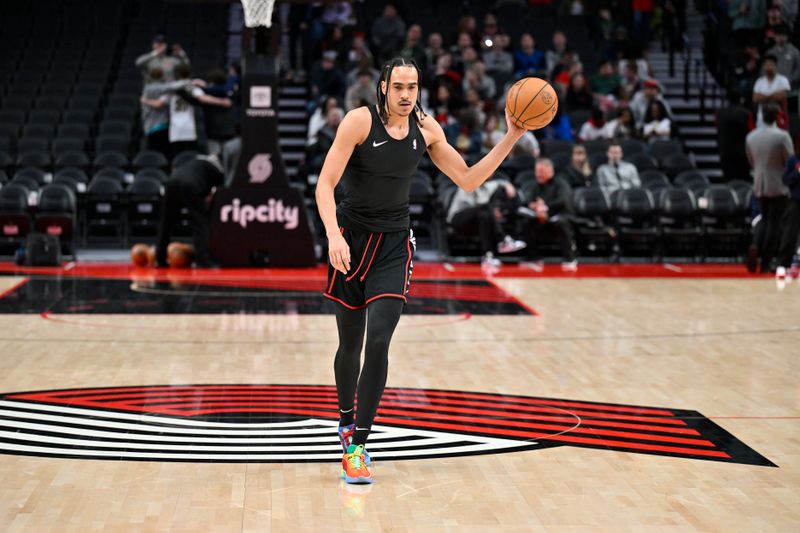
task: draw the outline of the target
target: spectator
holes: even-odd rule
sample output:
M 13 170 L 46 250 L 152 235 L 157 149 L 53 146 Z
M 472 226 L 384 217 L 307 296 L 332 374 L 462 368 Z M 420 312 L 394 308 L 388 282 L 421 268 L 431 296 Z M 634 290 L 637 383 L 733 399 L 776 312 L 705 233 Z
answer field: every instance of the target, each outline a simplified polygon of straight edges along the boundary
M 548 140 L 573 140 L 572 127 L 569 117 L 560 105 L 553 119 L 542 131 L 544 138 Z
M 198 140 L 194 105 L 201 105 L 209 108 L 216 107 L 227 109 L 231 108 L 232 102 L 227 96 L 218 97 L 207 94 L 199 87 L 190 83 L 191 69 L 187 64 L 179 64 L 174 71 L 178 81 L 183 81 L 187 83 L 172 94 L 169 100 L 169 132 L 170 154 L 171 159 L 183 150 L 198 150 Z
M 143 130 L 146 140 L 146 147 L 151 150 L 159 151 L 166 156 L 169 156 L 169 102 L 170 98 L 167 92 L 171 85 L 163 82 L 163 73 L 160 68 L 155 67 L 150 70 L 148 77 L 149 82 L 145 84 L 140 100 L 141 108 L 141 119 Z
M 479 44 L 482 50 L 488 50 L 493 46 L 499 34 L 499 30 L 497 18 L 493 13 L 489 12 L 484 16 L 483 34 L 480 39 Z
M 331 109 L 336 108 L 344 115 L 344 112 L 339 105 L 338 99 L 332 97 L 328 97 L 322 100 L 322 105 L 318 106 L 312 115 L 309 121 L 308 132 L 307 145 L 311 145 L 317 142 L 317 134 L 324 126 Z
M 635 120 L 631 111 L 628 107 L 625 107 L 620 110 L 618 117 L 608 122 L 609 126 L 608 126 L 612 133 L 612 138 L 617 141 L 625 139 L 639 138 L 638 131 L 636 127 Z
M 462 50 L 461 57 L 460 67 L 461 69 L 460 73 L 462 77 L 479 62 L 480 59 L 476 49 L 472 47 L 469 47 Z
M 790 196 L 784 217 L 782 238 L 778 253 L 778 266 L 776 270 L 776 278 L 786 278 L 786 269 L 791 266 L 792 258 L 796 253 L 800 231 L 800 160 L 795 154 L 788 159 L 782 182 L 789 188 Z
M 510 40 L 507 34 L 499 34 L 494 41 L 492 46 L 483 53 L 483 60 L 486 65 L 487 72 L 491 75 L 510 76 L 514 70 L 514 56 L 507 50 Z
M 319 47 L 323 54 L 323 57 L 326 52 L 335 52 L 335 61 L 337 68 L 341 68 L 346 67 L 347 54 L 350 49 L 351 43 L 346 41 L 341 26 L 334 25 L 320 43 Z
M 750 132 L 746 139 L 746 153 L 753 170 L 754 185 L 753 191 L 760 204 L 762 219 L 754 234 L 754 240 L 748 253 L 748 270 L 755 272 L 756 258 L 760 259 L 761 272 L 771 272 L 773 258 L 776 252 L 781 229 L 781 222 L 787 203 L 789 192 L 782 180 L 787 161 L 794 153 L 792 141 L 788 133 L 776 126 L 779 108 L 773 101 L 762 106 L 763 125 Z
M 592 109 L 592 113 L 588 120 L 582 125 L 577 136 L 581 142 L 591 141 L 601 139 L 613 139 L 613 130 L 609 127 L 610 123 L 606 122 L 604 112 L 599 108 L 596 107 Z
M 763 36 L 762 49 L 768 49 L 775 45 L 776 41 L 776 36 L 778 31 L 788 31 L 787 26 L 781 15 L 781 11 L 779 7 L 773 6 L 767 10 L 767 21 L 764 29 Z
M 422 45 L 422 28 L 417 24 L 413 24 L 408 29 L 405 44 L 400 53 L 401 56 L 413 59 L 417 64 L 421 72 L 427 72 L 427 58 L 424 47 Z
M 358 75 L 362 70 L 368 72 L 372 81 L 374 88 L 378 81 L 380 76 L 380 71 L 373 67 L 371 59 L 365 57 L 361 59 L 361 65 L 346 74 L 346 83 L 349 88 L 356 83 Z
M 752 114 L 743 103 L 743 99 L 740 93 L 736 92 L 731 95 L 730 105 L 717 111 L 717 126 L 720 161 L 724 177 L 728 181 L 738 179 L 747 181 L 751 180 L 748 161 L 745 150 L 745 140 L 753 122 Z
M 151 44 L 152 48 L 151 52 L 139 56 L 135 61 L 135 65 L 142 70 L 145 83 L 155 81 L 149 76 L 153 69 L 159 69 L 163 76 L 157 81 L 162 82 L 169 82 L 175 80 L 174 73 L 175 67 L 180 64 L 189 64 L 190 60 L 182 48 L 180 44 L 176 43 L 171 46 L 171 55 L 168 55 L 168 46 L 163 35 L 158 34 L 154 37 Z
M 405 22 L 398 15 L 395 6 L 391 4 L 387 4 L 384 8 L 383 15 L 375 20 L 373 24 L 371 33 L 373 43 L 376 47 L 379 63 L 383 63 L 396 54 L 396 52 L 402 48 L 406 30 Z
M 488 153 L 502 138 L 505 133 L 500 127 L 501 121 L 496 112 L 487 113 L 483 128 L 481 141 L 483 154 Z M 518 140 L 511 152 L 516 155 L 521 154 L 526 154 L 534 158 L 538 157 L 540 153 L 540 146 L 533 132 L 529 130 Z
M 609 43 L 606 53 L 606 57 L 613 61 L 618 61 L 623 59 L 640 55 L 640 47 L 629 38 L 628 29 L 621 25 L 614 28 L 613 37 Z
M 452 56 L 448 51 L 439 56 L 432 78 L 432 87 L 436 87 L 445 83 L 450 88 L 460 91 L 462 83 L 462 76 L 452 68 Z
M 785 76 L 789 81 L 792 90 L 797 90 L 800 85 L 800 52 L 796 46 L 788 41 L 788 32 L 786 27 L 780 27 L 775 34 L 775 45 L 766 53 L 777 58 L 777 69 L 778 74 Z
M 551 160 L 544 158 L 538 160 L 535 167 L 536 183 L 523 196 L 523 204 L 531 211 L 519 210 L 524 214 L 528 214 L 523 225 L 528 247 L 528 257 L 535 262 L 540 261 L 538 244 L 542 240 L 549 237 L 555 237 L 558 241 L 562 250 L 563 261 L 562 265 L 565 269 L 574 271 L 577 267 L 575 259 L 575 246 L 571 224 L 569 218 L 571 211 L 571 186 L 561 177 L 554 177 L 554 168 Z
M 314 64 L 311 71 L 310 80 L 311 93 L 312 99 L 316 100 L 322 97 L 335 97 L 339 99 L 343 98 L 346 87 L 346 83 L 344 75 L 339 68 L 335 65 L 337 54 L 335 51 L 330 50 L 323 53 L 322 59 Z
M 728 13 L 732 20 L 732 29 L 734 33 L 735 42 L 740 46 L 745 46 L 749 44 L 757 43 L 759 31 L 764 28 L 766 2 L 763 0 L 729 0 L 728 5 Z
M 469 128 L 473 131 L 477 131 L 481 125 L 485 122 L 486 115 L 483 109 L 484 107 L 484 102 L 481 98 L 479 93 L 474 89 L 468 89 L 464 92 L 466 104 L 466 109 L 475 114 L 474 115 L 475 124 Z
M 342 109 L 336 107 L 332 107 L 328 109 L 323 126 L 316 135 L 315 142 L 308 148 L 309 162 L 310 167 L 315 170 L 321 169 L 325 156 L 332 146 L 339 126 L 343 117 Z
M 483 62 L 477 61 L 472 68 L 466 71 L 463 83 L 463 91 L 465 92 L 470 89 L 477 91 L 481 98 L 485 100 L 490 100 L 494 98 L 496 93 L 496 86 L 494 80 L 486 74 L 486 69 Z
M 461 17 L 457 26 L 456 32 L 459 34 L 465 33 L 469 35 L 472 43 L 479 37 L 477 30 L 477 22 L 476 18 L 472 15 L 466 15 Z
M 580 109 L 592 110 L 594 106 L 594 98 L 585 76 L 581 73 L 577 73 L 571 77 L 568 87 L 566 97 L 566 102 L 567 110 L 571 112 Z
M 360 70 L 357 79 L 356 83 L 348 88 L 345 98 L 345 102 L 347 111 L 366 105 L 373 105 L 377 104 L 377 95 L 375 89 L 375 85 L 371 73 L 367 70 Z
M 789 80 L 784 76 L 777 72 L 777 58 L 773 55 L 766 55 L 764 61 L 762 68 L 763 75 L 756 82 L 753 89 L 753 103 L 758 104 L 757 121 L 757 126 L 760 127 L 764 125 L 763 112 L 763 104 L 768 102 L 775 103 L 780 111 L 785 113 L 788 94 L 791 89 Z
M 566 0 L 561 3 L 560 10 L 560 14 L 562 17 L 571 16 L 581 16 L 585 15 L 587 9 L 585 0 Z
M 463 74 L 464 70 L 463 64 L 465 51 L 468 49 L 474 48 L 474 43 L 472 38 L 469 33 L 463 32 L 458 34 L 457 40 L 455 45 L 451 47 L 451 52 L 453 59 L 454 68 Z
M 655 100 L 650 103 L 646 114 L 644 118 L 644 122 L 642 130 L 642 135 L 646 141 L 651 142 L 670 139 L 671 135 L 671 120 L 666 114 L 666 110 L 661 102 Z
M 630 100 L 641 88 L 641 84 L 637 68 L 636 63 L 632 61 L 625 62 L 623 69 L 623 77 L 621 81 L 621 92 L 620 97 L 625 100 Z
M 458 234 L 467 235 L 480 235 L 482 266 L 495 267 L 500 266 L 500 261 L 494 257 L 495 250 L 500 253 L 510 253 L 523 249 L 526 245 L 523 241 L 514 240 L 511 236 L 505 234 L 500 221 L 502 214 L 499 206 L 517 197 L 516 189 L 506 180 L 496 179 L 485 182 L 473 192 L 467 192 L 459 188 L 452 200 L 446 217 L 448 225 Z
M 374 64 L 374 59 L 373 55 L 365 41 L 364 33 L 360 32 L 356 32 L 353 37 L 346 57 L 346 64 L 345 68 L 348 72 L 353 71 L 357 71 L 366 67 L 370 67 Z M 377 75 L 374 80 L 377 82 Z
M 217 153 L 210 156 L 197 156 L 194 160 L 175 169 L 166 184 L 164 197 L 162 201 L 161 216 L 156 247 L 156 267 L 167 267 L 167 250 L 172 230 L 180 215 L 182 208 L 188 209 L 192 229 L 195 259 L 194 264 L 200 267 L 211 267 L 216 266 L 209 257 L 210 219 L 207 198 L 217 188 L 224 184 L 224 171 Z
M 520 47 L 515 54 L 515 77 L 520 78 L 528 76 L 541 76 L 545 71 L 545 56 L 543 52 L 535 48 L 535 41 L 530 33 L 523 33 L 520 39 Z
M 654 101 L 658 101 L 663 104 L 666 114 L 671 117 L 671 110 L 668 104 L 661 94 L 659 83 L 656 80 L 650 79 L 644 82 L 643 89 L 637 92 L 631 100 L 629 105 L 636 121 L 638 130 L 643 127 L 645 116 L 650 105 Z
M 733 63 L 733 72 L 736 79 L 736 90 L 748 96 L 748 102 L 752 103 L 752 94 L 755 83 L 760 76 L 760 53 L 757 46 L 748 46 L 743 49 L 738 50 L 732 55 Z
M 612 198 L 618 190 L 625 189 L 637 188 L 641 187 L 641 182 L 639 177 L 637 168 L 632 164 L 622 160 L 623 156 L 623 151 L 620 145 L 613 141 L 607 151 L 608 163 L 600 166 L 597 170 L 597 176 L 598 184 L 603 191 Z
M 432 69 L 437 65 L 439 57 L 447 51 L 443 47 L 443 41 L 441 33 L 433 32 L 428 37 L 427 44 L 429 45 L 425 48 L 425 52 L 427 60 L 427 64 Z
M 205 129 L 209 153 L 222 153 L 222 146 L 229 140 L 236 136 L 239 114 L 233 105 L 227 107 L 219 106 L 206 106 L 203 110 Z M 231 83 L 222 69 L 215 69 L 208 73 L 208 82 L 203 89 L 205 94 L 219 98 L 228 98 L 232 104 L 238 100 L 238 83 Z
M 591 77 L 590 85 L 593 92 L 602 95 L 618 95 L 620 90 L 622 80 L 619 75 L 615 72 L 612 63 L 605 59 L 600 65 L 597 73 Z
M 654 9 L 654 0 L 632 0 L 633 17 L 634 25 L 634 37 L 641 45 L 646 47 L 650 40 L 650 23 Z
M 567 38 L 564 32 L 560 31 L 553 32 L 552 41 L 552 49 L 546 52 L 546 67 L 548 76 L 552 76 L 557 65 L 565 63 L 564 62 L 565 55 L 569 53 L 572 61 L 579 61 L 578 55 L 573 51 L 568 48 Z
M 572 188 L 591 187 L 594 183 L 592 170 L 588 160 L 586 148 L 581 145 L 575 145 L 572 150 L 570 164 L 562 170 L 559 174 L 563 180 L 567 182 Z

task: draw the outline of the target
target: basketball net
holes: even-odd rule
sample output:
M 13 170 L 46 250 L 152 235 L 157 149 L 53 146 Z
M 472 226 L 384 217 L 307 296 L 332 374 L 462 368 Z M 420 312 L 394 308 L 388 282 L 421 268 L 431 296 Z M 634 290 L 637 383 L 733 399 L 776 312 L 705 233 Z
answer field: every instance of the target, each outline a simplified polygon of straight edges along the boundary
M 241 0 L 243 5 L 245 18 L 245 25 L 249 28 L 254 28 L 260 26 L 271 27 L 272 16 L 275 0 Z

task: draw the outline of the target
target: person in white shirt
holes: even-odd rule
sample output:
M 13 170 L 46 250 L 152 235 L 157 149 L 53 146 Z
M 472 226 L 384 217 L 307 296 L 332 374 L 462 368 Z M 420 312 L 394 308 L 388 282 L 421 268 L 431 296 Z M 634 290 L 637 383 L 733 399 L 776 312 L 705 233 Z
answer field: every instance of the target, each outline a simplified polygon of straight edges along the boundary
M 671 135 L 671 121 L 660 101 L 654 101 L 650 103 L 644 119 L 644 124 L 642 130 L 642 134 L 645 140 L 651 142 L 670 139 Z
M 754 86 L 753 91 L 753 103 L 758 104 L 757 123 L 757 127 L 763 126 L 764 122 L 762 114 L 763 103 L 772 102 L 777 104 L 781 110 L 785 111 L 788 94 L 792 88 L 788 79 L 777 72 L 777 57 L 771 54 L 767 54 L 762 65 L 763 76 L 759 77 Z
M 580 128 L 578 136 L 582 142 L 604 139 L 611 140 L 614 136 L 614 129 L 615 123 L 611 122 L 606 122 L 604 114 L 602 110 L 598 108 L 594 108 L 590 117 Z

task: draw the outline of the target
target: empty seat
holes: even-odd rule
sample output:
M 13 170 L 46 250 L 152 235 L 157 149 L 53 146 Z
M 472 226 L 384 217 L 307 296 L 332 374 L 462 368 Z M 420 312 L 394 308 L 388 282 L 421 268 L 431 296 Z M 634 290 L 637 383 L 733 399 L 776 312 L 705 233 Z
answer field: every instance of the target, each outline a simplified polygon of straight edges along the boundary
M 36 231 L 59 237 L 62 253 L 71 254 L 75 251 L 76 205 L 76 199 L 73 190 L 65 184 L 53 183 L 45 187 L 40 191 L 37 208 L 37 212 L 34 222 L 34 227 Z
M 593 154 L 598 153 L 606 154 L 609 144 L 608 140 L 602 139 L 593 140 L 585 141 L 583 145 L 589 155 Z
M 130 121 L 118 120 L 105 120 L 100 125 L 99 130 L 99 134 L 104 135 L 113 135 L 130 136 L 132 128 L 132 125 Z
M 652 258 L 656 255 L 657 251 L 655 247 L 659 234 L 655 218 L 654 202 L 651 194 L 648 190 L 641 188 L 619 190 L 615 197 L 616 224 L 619 241 L 620 253 L 625 256 L 630 255 L 642 256 Z
M 40 138 L 47 139 L 53 137 L 55 128 L 52 124 L 29 123 L 23 127 L 22 134 L 22 138 Z
M 671 186 L 668 177 L 662 172 L 658 170 L 650 170 L 644 170 L 639 174 L 642 185 L 642 187 L 650 191 L 656 198 L 661 190 Z
M 681 141 L 672 139 L 673 140 L 662 140 L 656 141 L 650 144 L 650 154 L 659 161 L 664 161 L 667 157 L 678 154 L 683 155 L 684 153 L 683 146 Z
M 689 189 L 697 196 L 701 196 L 707 187 L 710 186 L 710 182 L 706 176 L 695 170 L 688 170 L 682 172 L 675 177 L 674 183 L 676 187 Z
M 687 155 L 680 154 L 671 154 L 662 159 L 661 164 L 662 169 L 670 178 L 674 178 L 683 171 L 695 169 L 694 165 Z
M 173 157 L 172 164 L 173 169 L 178 167 L 186 163 L 194 160 L 199 155 L 201 155 L 201 153 L 195 150 L 185 150 L 180 152 Z
M 49 152 L 41 150 L 31 150 L 22 152 L 20 148 L 20 154 L 17 158 L 17 166 L 31 166 L 48 169 L 52 166 L 52 159 Z
M 169 162 L 166 157 L 162 153 L 152 150 L 144 150 L 135 156 L 132 162 L 134 169 L 149 168 L 160 168 L 166 170 L 169 166 Z
M 589 156 L 589 164 L 592 169 L 596 169 L 600 166 L 609 163 L 608 157 L 606 152 L 595 152 Z
M 619 142 L 620 146 L 622 149 L 624 155 L 632 155 L 637 153 L 641 153 L 645 152 L 647 148 L 647 144 L 643 141 L 636 139 L 624 139 Z
M 698 217 L 697 203 L 694 193 L 689 188 L 674 188 L 670 187 L 662 190 L 659 197 L 658 212 L 661 231 L 662 256 L 697 257 L 700 248 L 702 232 Z
M 742 256 L 746 247 L 750 241 L 750 226 L 746 222 L 741 210 L 734 190 L 726 185 L 712 185 L 706 189 L 703 197 L 705 205 L 702 211 L 701 220 L 705 234 L 705 256 L 711 256 L 738 257 Z
M 162 197 L 164 193 L 164 183 L 157 178 L 147 176 L 141 177 L 136 176 L 128 191 L 128 208 L 127 212 L 128 230 L 128 242 L 143 240 L 154 242 L 157 236 L 161 208 Z
M 40 168 L 36 167 L 24 167 L 17 170 L 14 174 L 14 179 L 21 178 L 29 178 L 35 181 L 39 186 L 45 183 L 47 179 L 47 173 Z
M 609 256 L 614 253 L 615 243 L 615 235 L 611 224 L 612 212 L 608 196 L 599 188 L 580 187 L 573 190 L 572 197 L 572 203 L 574 212 L 573 225 L 577 245 L 580 255 L 585 256 L 590 255 Z
M 164 170 L 157 168 L 144 168 L 137 171 L 134 178 L 134 181 L 143 177 L 151 177 L 157 179 L 163 183 L 168 180 L 168 176 Z
M 95 144 L 95 151 L 98 153 L 109 151 L 115 151 L 125 153 L 127 153 L 130 145 L 130 139 L 128 136 L 112 135 L 102 135 L 97 137 Z
M 99 169 L 105 167 L 114 167 L 122 169 L 127 168 L 129 164 L 129 161 L 127 157 L 124 153 L 115 151 L 105 151 L 96 156 L 92 164 L 95 169 Z
M 91 162 L 87 154 L 82 151 L 71 151 L 60 154 L 56 157 L 55 164 L 55 168 L 76 167 L 83 169 L 88 169 Z
M 58 138 L 52 142 L 51 152 L 56 159 L 60 155 L 67 152 L 84 150 L 85 146 L 85 140 L 81 138 Z
M 626 161 L 634 165 L 640 173 L 645 170 L 653 170 L 658 168 L 658 164 L 654 158 L 648 154 L 644 153 L 635 153 L 629 155 L 625 154 L 623 158 Z
M 31 218 L 28 212 L 28 202 L 29 192 L 25 187 L 12 183 L 0 188 L 0 251 L 5 254 L 11 254 L 21 245 L 31 229 Z
M 121 182 L 111 178 L 100 177 L 92 180 L 88 187 L 86 194 L 86 222 L 84 230 L 84 243 L 104 243 L 118 246 L 124 244 L 124 226 L 120 200 L 123 189 Z
M 549 157 L 553 164 L 555 172 L 558 173 L 562 171 L 568 167 L 571 163 L 572 154 L 568 152 L 559 152 Z
M 18 154 L 36 151 L 47 152 L 49 149 L 49 142 L 46 138 L 38 137 L 28 137 L 26 138 L 22 138 L 17 141 L 17 150 Z
M 60 112 L 53 110 L 48 110 L 36 109 L 31 111 L 28 118 L 28 124 L 42 124 L 55 125 L 58 121 L 60 117 Z
M 99 179 L 111 179 L 123 185 L 125 184 L 126 176 L 125 171 L 119 168 L 113 167 L 105 167 L 98 170 L 94 173 L 92 177 L 92 181 Z
M 89 109 L 71 109 L 64 112 L 63 117 L 63 124 L 75 124 L 86 125 L 92 122 L 96 110 L 94 107 Z
M 571 153 L 574 145 L 572 141 L 557 139 L 553 140 L 547 141 L 544 145 L 543 153 L 549 156 L 556 153 L 561 152 L 567 152 Z
M 89 134 L 89 127 L 87 124 L 79 123 L 66 123 L 59 126 L 57 132 L 57 136 L 60 138 L 74 138 L 84 140 L 88 138 Z

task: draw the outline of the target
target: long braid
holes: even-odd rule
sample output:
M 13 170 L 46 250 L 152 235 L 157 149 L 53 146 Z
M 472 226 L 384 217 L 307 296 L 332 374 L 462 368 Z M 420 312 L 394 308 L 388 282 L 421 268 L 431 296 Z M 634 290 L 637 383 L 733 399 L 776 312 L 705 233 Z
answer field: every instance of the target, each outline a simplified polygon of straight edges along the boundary
M 414 109 L 414 119 L 419 123 L 427 116 L 422 109 L 420 97 L 421 91 L 421 72 L 417 64 L 413 59 L 400 57 L 397 57 L 386 62 L 383 66 L 376 88 L 378 109 L 380 118 L 385 125 L 388 121 L 388 106 L 387 95 L 389 91 L 389 85 L 392 72 L 395 66 L 412 66 L 416 69 L 418 76 L 418 91 L 417 98 Z M 386 86 L 386 94 L 381 89 L 381 82 L 385 82 Z

